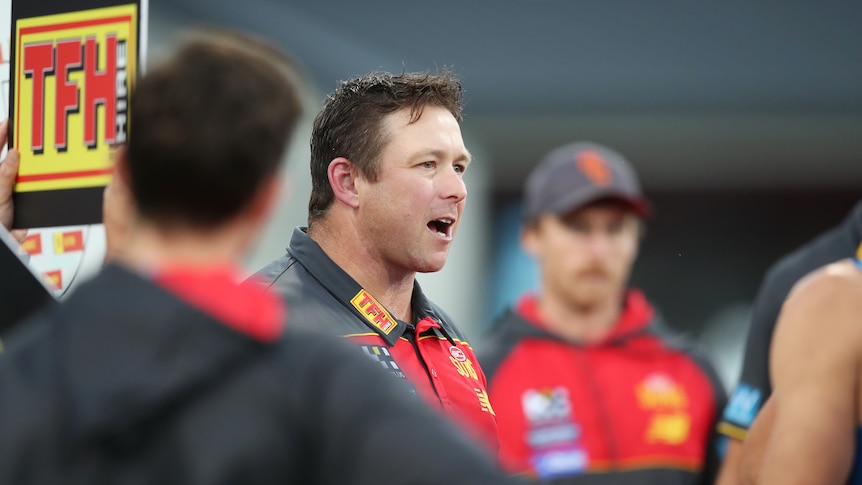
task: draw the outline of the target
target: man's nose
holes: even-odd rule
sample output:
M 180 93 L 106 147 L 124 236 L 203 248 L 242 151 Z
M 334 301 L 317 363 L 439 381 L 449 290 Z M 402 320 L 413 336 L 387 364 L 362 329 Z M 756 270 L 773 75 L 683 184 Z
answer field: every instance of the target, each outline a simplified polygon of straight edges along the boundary
M 446 198 L 453 198 L 458 203 L 467 197 L 467 189 L 461 174 L 457 172 L 453 169 L 445 174 L 441 183 L 441 197 Z

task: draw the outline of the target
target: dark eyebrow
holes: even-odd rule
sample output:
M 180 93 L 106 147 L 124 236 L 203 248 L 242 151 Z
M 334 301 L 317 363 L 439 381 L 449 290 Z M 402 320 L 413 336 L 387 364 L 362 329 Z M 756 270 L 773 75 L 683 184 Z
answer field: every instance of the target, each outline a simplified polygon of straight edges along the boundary
M 429 148 L 417 152 L 417 157 L 421 157 L 427 155 L 432 155 L 437 158 L 444 158 L 444 152 L 440 150 L 436 149 Z M 462 161 L 468 165 L 473 159 L 471 153 L 465 149 L 466 153 L 466 157 L 458 157 L 455 161 Z

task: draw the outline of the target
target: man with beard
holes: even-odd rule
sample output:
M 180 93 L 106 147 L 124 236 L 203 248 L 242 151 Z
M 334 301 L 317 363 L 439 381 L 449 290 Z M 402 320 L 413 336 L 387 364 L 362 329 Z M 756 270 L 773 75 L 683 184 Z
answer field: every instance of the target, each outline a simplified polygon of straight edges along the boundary
M 555 483 L 568 483 L 695 484 L 712 478 L 718 462 L 713 440 L 716 417 L 723 404 L 724 392 L 712 368 L 700 350 L 670 334 L 641 291 L 626 286 L 650 209 L 631 166 L 621 155 L 605 147 L 589 143 L 576 143 L 553 150 L 533 171 L 526 182 L 522 247 L 538 261 L 542 291 L 526 295 L 496 322 L 478 356 L 488 375 L 490 397 L 498 416 L 502 460 L 513 472 L 524 472 Z

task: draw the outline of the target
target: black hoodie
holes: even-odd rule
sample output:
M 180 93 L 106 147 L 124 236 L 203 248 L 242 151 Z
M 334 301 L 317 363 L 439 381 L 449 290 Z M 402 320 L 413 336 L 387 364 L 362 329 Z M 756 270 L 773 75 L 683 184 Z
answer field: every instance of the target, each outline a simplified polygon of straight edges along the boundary
M 0 354 L 0 483 L 13 485 L 88 484 L 375 484 L 508 483 L 489 457 L 415 397 L 406 392 L 347 344 L 331 338 L 286 330 L 271 340 L 272 332 L 241 331 L 244 325 L 217 319 L 151 281 L 117 266 L 110 266 L 90 282 L 80 287 L 67 301 L 34 317 L 7 340 L 5 353 Z

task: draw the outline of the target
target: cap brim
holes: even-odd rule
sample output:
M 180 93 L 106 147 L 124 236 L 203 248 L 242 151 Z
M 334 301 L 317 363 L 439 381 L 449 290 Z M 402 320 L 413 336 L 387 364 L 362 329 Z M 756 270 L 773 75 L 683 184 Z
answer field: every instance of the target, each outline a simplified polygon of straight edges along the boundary
M 644 218 L 650 217 L 653 211 L 651 204 L 644 198 L 640 196 L 626 192 L 600 187 L 593 187 L 592 190 L 587 189 L 574 192 L 568 197 L 562 199 L 556 204 L 548 212 L 558 215 L 564 215 L 578 209 L 590 204 L 605 200 L 616 200 L 624 203 L 629 206 L 635 213 Z

